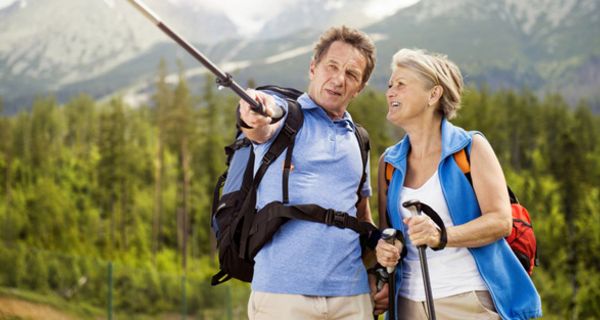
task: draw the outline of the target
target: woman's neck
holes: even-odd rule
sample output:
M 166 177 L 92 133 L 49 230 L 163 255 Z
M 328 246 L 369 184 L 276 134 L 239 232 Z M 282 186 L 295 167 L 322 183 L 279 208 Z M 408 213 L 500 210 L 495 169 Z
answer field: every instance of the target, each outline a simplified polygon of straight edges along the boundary
M 416 159 L 423 159 L 435 153 L 441 152 L 441 118 L 435 117 L 429 121 L 425 121 L 405 129 L 405 130 L 410 138 L 411 150 L 411 158 Z

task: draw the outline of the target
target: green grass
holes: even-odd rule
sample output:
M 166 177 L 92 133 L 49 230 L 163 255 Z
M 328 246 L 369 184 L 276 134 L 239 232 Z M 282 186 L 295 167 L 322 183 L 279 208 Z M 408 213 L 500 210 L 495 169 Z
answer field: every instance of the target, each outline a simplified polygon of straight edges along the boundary
M 83 302 L 71 301 L 66 300 L 63 298 L 50 293 L 46 294 L 13 288 L 0 287 L 0 296 L 17 299 L 33 303 L 50 306 L 75 318 L 84 319 L 94 319 L 102 316 L 106 313 L 100 309 Z M 10 316 L 7 318 L 0 318 L 0 320 L 11 319 L 22 319 L 18 317 Z
M 0 314 L 0 320 L 22 320 L 23 318 L 17 316 L 13 316 L 11 315 L 5 316 Z

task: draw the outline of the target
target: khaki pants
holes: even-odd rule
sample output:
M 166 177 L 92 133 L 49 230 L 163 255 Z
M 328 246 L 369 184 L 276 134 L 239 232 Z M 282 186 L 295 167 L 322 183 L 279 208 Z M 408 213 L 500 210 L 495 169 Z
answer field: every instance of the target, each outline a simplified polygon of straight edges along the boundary
M 484 319 L 497 320 L 501 319 L 497 313 L 490 295 L 488 291 L 471 291 L 465 293 L 459 294 L 444 298 L 434 300 L 434 306 L 436 318 L 442 320 L 447 320 L 454 319 L 458 320 L 477 319 Z M 400 297 L 397 306 L 399 320 L 427 320 L 426 306 L 426 302 L 417 302 Z
M 250 320 L 296 320 L 315 319 L 340 320 L 373 319 L 373 308 L 370 295 L 366 294 L 351 296 L 329 297 L 310 296 L 287 294 L 278 294 L 252 291 L 248 305 L 248 316 Z

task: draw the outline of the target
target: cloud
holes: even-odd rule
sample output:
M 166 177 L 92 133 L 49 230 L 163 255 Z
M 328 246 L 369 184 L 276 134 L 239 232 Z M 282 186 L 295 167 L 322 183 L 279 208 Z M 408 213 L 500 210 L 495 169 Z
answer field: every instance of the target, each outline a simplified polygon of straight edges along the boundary
M 17 1 L 18 0 L 0 0 L 0 10 L 1 10 L 11 5 Z
M 398 10 L 402 8 L 410 6 L 420 1 L 421 0 L 371 0 L 366 6 L 366 14 L 371 17 L 376 19 L 380 19 L 393 14 Z

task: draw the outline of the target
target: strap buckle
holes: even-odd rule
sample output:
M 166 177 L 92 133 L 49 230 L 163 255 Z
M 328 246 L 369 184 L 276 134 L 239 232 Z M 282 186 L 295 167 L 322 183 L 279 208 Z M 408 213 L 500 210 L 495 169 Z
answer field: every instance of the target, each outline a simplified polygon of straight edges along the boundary
M 332 209 L 326 209 L 325 223 L 330 226 L 335 226 L 343 229 L 347 227 L 347 214 L 344 212 L 336 211 Z

